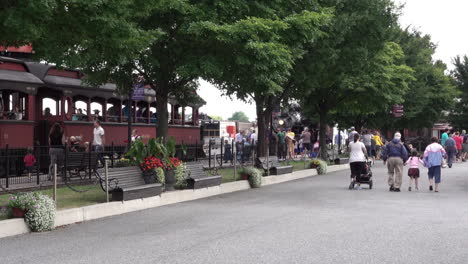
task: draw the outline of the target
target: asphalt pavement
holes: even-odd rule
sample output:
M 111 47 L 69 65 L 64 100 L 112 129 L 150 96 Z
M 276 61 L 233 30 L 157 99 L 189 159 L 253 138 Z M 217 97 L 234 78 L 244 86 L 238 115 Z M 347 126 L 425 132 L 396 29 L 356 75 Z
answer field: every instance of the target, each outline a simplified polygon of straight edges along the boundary
M 404 181 L 401 194 L 389 192 L 386 182 L 386 169 L 378 162 L 374 167 L 374 189 L 348 190 L 349 170 L 271 186 L 137 212 L 69 226 L 50 232 L 23 235 L 0 240 L 0 263 L 134 263 L 365 263 L 468 263 L 468 257 L 468 163 L 456 163 L 452 169 L 443 169 L 440 193 L 429 192 L 426 169 L 421 168 L 421 186 L 418 192 L 407 192 L 408 178 L 405 171 Z

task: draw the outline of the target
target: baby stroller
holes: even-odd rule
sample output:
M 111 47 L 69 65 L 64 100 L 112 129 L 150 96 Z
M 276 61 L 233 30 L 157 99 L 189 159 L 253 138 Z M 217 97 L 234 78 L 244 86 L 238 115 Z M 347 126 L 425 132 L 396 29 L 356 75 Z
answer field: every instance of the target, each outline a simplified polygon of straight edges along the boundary
M 349 188 L 350 189 L 354 189 L 354 186 L 357 184 L 367 184 L 369 185 L 369 189 L 372 189 L 373 185 L 372 174 L 371 166 L 372 168 L 372 161 L 367 160 L 365 165 L 364 169 L 359 177 L 356 177 L 356 180 L 351 182 Z

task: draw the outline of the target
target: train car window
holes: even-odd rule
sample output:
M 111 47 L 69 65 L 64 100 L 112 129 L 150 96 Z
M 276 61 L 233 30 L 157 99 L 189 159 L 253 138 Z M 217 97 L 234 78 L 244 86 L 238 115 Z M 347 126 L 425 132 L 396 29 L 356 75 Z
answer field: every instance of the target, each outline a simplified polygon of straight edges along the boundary
M 150 123 L 156 123 L 157 121 L 157 112 L 156 107 L 150 107 Z
M 83 101 L 79 100 L 78 100 L 74 102 L 74 112 L 72 116 L 72 120 L 75 121 L 87 121 L 88 118 L 87 113 L 87 103 Z
M 171 104 L 167 104 L 168 112 L 168 121 L 171 121 L 172 117 L 172 106 Z
M 106 105 L 107 121 L 112 122 L 117 122 L 119 121 L 120 113 L 120 108 L 118 104 L 115 104 L 109 103 Z
M 192 122 L 193 120 L 193 108 L 191 107 L 185 107 L 185 122 L 188 123 Z
M 92 121 L 97 120 L 101 120 L 102 122 L 103 106 L 101 103 L 96 102 L 92 102 L 91 105 L 91 111 Z
M 57 102 L 58 104 L 57 100 L 50 98 L 43 98 L 42 101 L 42 105 L 43 117 L 45 118 L 49 117 L 56 116 L 58 115 Z

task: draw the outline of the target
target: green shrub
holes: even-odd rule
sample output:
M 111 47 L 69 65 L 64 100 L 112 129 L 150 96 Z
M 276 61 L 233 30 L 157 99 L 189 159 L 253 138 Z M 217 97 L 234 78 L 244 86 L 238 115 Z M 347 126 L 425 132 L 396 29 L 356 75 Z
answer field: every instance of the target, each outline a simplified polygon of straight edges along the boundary
M 175 177 L 176 183 L 175 181 L 174 187 L 177 189 L 185 189 L 187 186 L 187 180 L 185 176 L 185 174 L 186 168 L 185 163 L 180 162 L 182 163 L 180 165 L 175 167 L 174 169 Z
M 322 159 L 315 159 L 317 158 L 310 160 L 310 167 L 312 168 L 316 168 L 319 175 L 326 174 L 328 166 L 326 161 L 320 160 Z
M 22 209 L 26 212 L 25 217 L 25 221 L 33 232 L 39 232 L 48 231 L 54 228 L 54 224 L 56 211 L 56 207 L 55 203 L 49 196 L 39 193 L 21 193 L 10 197 L 8 206 L 11 210 L 11 208 L 18 208 Z
M 33 207 L 28 209 L 27 213 L 25 215 L 25 220 L 28 225 L 33 232 L 40 232 L 49 231 L 53 229 L 54 225 L 56 210 L 56 204 L 49 196 L 38 193 L 34 193 L 35 199 L 36 199 L 35 203 Z
M 157 182 L 163 184 L 164 186 L 165 182 L 165 178 L 164 171 L 162 167 L 160 167 L 155 169 L 156 174 L 156 178 Z
M 261 186 L 262 182 L 262 178 L 263 174 L 262 171 L 256 168 L 252 167 L 244 167 L 246 168 L 242 168 L 239 173 L 249 175 L 248 179 L 249 183 L 252 188 L 258 188 Z

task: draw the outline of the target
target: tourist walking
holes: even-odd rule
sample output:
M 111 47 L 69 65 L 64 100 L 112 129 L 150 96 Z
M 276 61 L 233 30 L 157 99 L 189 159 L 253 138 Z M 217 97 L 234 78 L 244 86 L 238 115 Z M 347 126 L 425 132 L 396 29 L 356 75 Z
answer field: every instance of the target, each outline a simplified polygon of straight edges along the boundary
M 295 134 L 296 133 L 292 132 L 291 128 L 289 128 L 287 134 L 286 132 L 286 137 L 287 151 L 288 159 L 293 160 L 294 158 L 294 149 L 296 141 L 295 138 Z
M 103 128 L 102 129 L 101 124 L 99 120 L 95 120 L 94 122 L 93 137 L 93 147 L 95 152 L 98 152 L 98 159 L 103 167 L 105 162 L 102 154 L 103 150 L 104 152 L 105 136 L 105 132 Z
M 447 163 L 449 168 L 452 168 L 453 164 L 453 161 L 456 154 L 457 149 L 456 146 L 456 142 L 454 138 L 454 134 L 453 134 L 447 138 L 444 143 L 445 143 L 445 149 L 447 156 Z
M 415 183 L 415 191 L 419 190 L 418 181 L 420 174 L 419 167 L 419 163 L 424 164 L 423 160 L 418 157 L 418 152 L 416 151 L 412 151 L 411 156 L 406 162 L 405 165 L 409 163 L 408 176 L 410 177 L 410 181 L 408 189 L 408 191 L 412 191 L 412 186 L 413 180 Z
M 281 130 L 277 133 L 278 141 L 278 159 L 281 160 L 285 160 L 286 158 L 286 143 L 285 139 L 286 135 L 285 134 L 284 129 L 279 129 Z
M 466 161 L 468 157 L 468 137 L 464 137 L 464 142 L 462 148 L 462 161 Z
M 25 167 L 26 170 L 28 174 L 29 182 L 33 181 L 32 180 L 32 172 L 34 168 L 34 166 L 36 162 L 36 158 L 33 153 L 33 148 L 28 146 L 27 153 L 23 159 Z
M 444 131 L 441 137 L 441 144 L 444 148 L 445 147 L 445 143 L 446 141 L 449 137 L 449 129 L 447 128 L 445 129 L 444 130 Z
M 244 148 L 244 138 L 245 132 L 244 130 L 240 130 L 239 133 L 236 134 L 235 139 L 236 150 L 237 160 L 237 161 L 241 160 L 240 161 L 242 165 L 244 162 L 244 154 L 243 156 L 244 151 L 243 146 Z
M 424 153 L 424 161 L 425 165 L 428 169 L 428 176 L 430 184 L 429 190 L 437 192 L 440 190 L 438 188 L 441 181 L 441 168 L 443 160 L 446 155 L 446 152 L 442 146 L 438 142 L 437 137 L 432 137 L 431 140 L 432 143 L 427 147 Z M 435 179 L 435 190 L 433 187 Z
M 302 139 L 302 147 L 303 152 L 301 153 L 303 158 L 305 154 L 306 157 L 310 155 L 311 148 L 312 148 L 311 144 L 311 140 L 312 134 L 310 133 L 308 128 L 306 127 L 302 133 L 300 138 Z
M 401 134 L 398 132 L 396 132 L 392 141 L 385 145 L 383 149 L 382 157 L 385 165 L 387 163 L 388 173 L 388 183 L 390 187 L 389 191 L 400 192 L 400 188 L 402 183 L 402 178 L 404 162 L 408 159 L 408 154 L 406 149 L 401 142 Z
M 375 151 L 376 159 L 379 160 L 381 159 L 381 153 L 383 145 L 382 138 L 381 140 L 380 133 L 377 131 L 374 132 L 374 137 L 373 137 L 375 141 Z
M 464 142 L 463 137 L 462 138 L 457 130 L 453 138 L 455 140 L 456 144 L 456 154 L 457 162 L 461 160 L 462 158 L 462 150 L 463 140 Z
M 354 126 L 350 128 L 350 131 L 348 135 L 347 142 L 348 140 L 347 145 L 354 140 L 354 135 L 359 133 L 356 131 Z
M 366 148 L 368 157 L 372 157 L 372 141 L 373 135 L 369 132 L 371 131 L 365 130 L 364 134 L 362 138 L 364 140 L 362 140 Z
M 348 152 L 350 153 L 350 157 L 349 162 L 350 162 L 351 178 L 351 182 L 348 189 L 352 189 L 355 183 L 355 182 L 359 182 L 359 178 L 361 174 L 365 169 L 366 162 L 367 156 L 367 151 L 365 145 L 359 141 L 360 137 L 359 133 L 354 133 L 353 137 L 353 141 L 348 144 Z M 357 184 L 357 189 L 360 189 L 360 183 Z
M 63 127 L 58 123 L 54 123 L 49 133 L 49 154 L 50 158 L 49 171 L 48 179 L 51 180 L 54 173 L 54 165 L 57 164 L 57 168 L 60 168 L 64 155 L 64 144 L 66 140 L 65 137 Z

